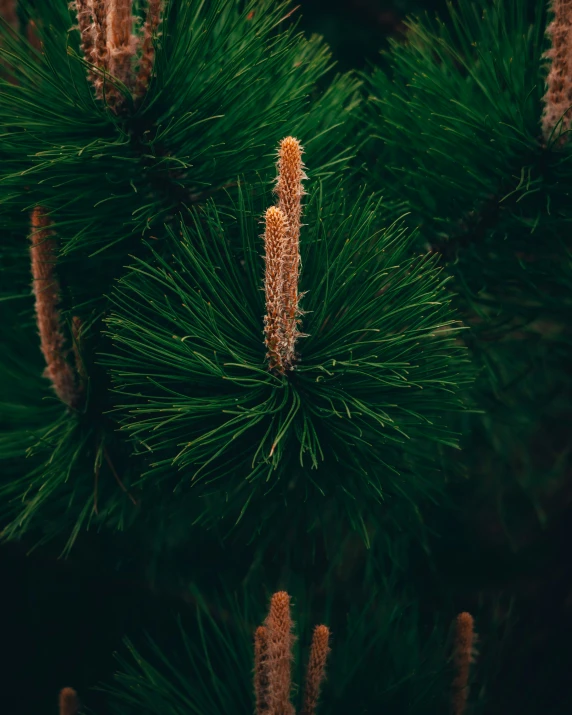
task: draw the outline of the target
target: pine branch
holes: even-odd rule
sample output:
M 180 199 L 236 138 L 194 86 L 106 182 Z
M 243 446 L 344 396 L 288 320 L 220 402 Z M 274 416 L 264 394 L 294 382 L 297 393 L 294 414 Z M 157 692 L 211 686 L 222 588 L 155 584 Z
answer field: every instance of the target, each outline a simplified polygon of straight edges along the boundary
M 408 235 L 397 226 L 377 233 L 378 207 L 366 199 L 351 210 L 336 193 L 324 207 L 319 190 L 307 206 L 310 227 L 302 245 L 309 307 L 303 363 L 298 363 L 291 380 L 269 374 L 267 352 L 261 343 L 261 315 L 269 315 L 261 290 L 261 271 L 255 239 L 260 211 L 241 202 L 232 210 L 237 218 L 227 221 L 212 204 L 192 217 L 169 241 L 170 253 L 165 250 L 135 264 L 118 286 L 108 326 L 113 345 L 108 358 L 116 390 L 116 416 L 144 455 L 153 449 L 153 461 L 142 480 L 164 478 L 188 488 L 193 510 L 200 506 L 190 491 L 209 492 L 208 508 L 201 511 L 200 522 L 214 524 L 233 513 L 243 515 L 245 504 L 253 505 L 258 521 L 275 513 L 277 498 L 266 497 L 269 481 L 293 505 L 296 495 L 285 491 L 290 483 L 299 493 L 332 494 L 343 484 L 338 500 L 345 513 L 350 501 L 343 494 L 367 494 L 376 501 L 395 483 L 395 473 L 408 474 L 409 459 L 425 459 L 431 442 L 452 439 L 439 412 L 458 404 L 456 381 L 465 379 L 458 370 L 461 349 L 455 342 L 456 329 L 450 319 L 449 299 L 430 258 L 412 260 L 408 255 Z M 207 486 L 214 478 L 228 491 L 223 504 Z M 421 483 L 416 471 L 406 482 L 415 490 Z M 268 215 L 279 216 L 275 207 Z
M 32 212 L 31 251 L 31 265 L 33 280 L 33 290 L 35 297 L 35 308 L 41 348 L 46 364 L 45 376 L 51 381 L 54 390 L 60 400 L 73 409 L 77 409 L 81 402 L 82 395 L 77 383 L 72 367 L 66 359 L 67 353 L 58 306 L 60 302 L 60 286 L 55 273 L 56 253 L 56 244 L 50 221 L 44 209 L 39 207 Z

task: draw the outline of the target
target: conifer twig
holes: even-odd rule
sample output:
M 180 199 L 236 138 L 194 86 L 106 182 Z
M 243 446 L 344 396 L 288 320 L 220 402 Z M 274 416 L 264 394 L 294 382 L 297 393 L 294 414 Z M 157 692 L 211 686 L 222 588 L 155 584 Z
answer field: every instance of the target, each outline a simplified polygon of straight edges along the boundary
M 267 631 L 267 667 L 269 712 L 273 715 L 294 715 L 294 708 L 290 701 L 291 685 L 291 664 L 293 656 L 292 651 L 294 640 L 292 629 L 293 625 L 290 614 L 290 597 L 286 592 L 282 591 L 274 594 L 271 599 L 269 613 L 265 623 Z
M 73 688 L 65 687 L 59 692 L 59 715 L 76 715 L 79 708 L 79 700 L 76 692 Z
M 148 5 L 147 14 L 143 29 L 143 36 L 141 54 L 136 82 L 135 92 L 136 96 L 141 97 L 147 90 L 152 73 L 155 55 L 154 38 L 157 32 L 160 22 L 162 10 L 162 0 L 148 0 Z
M 317 625 L 314 631 L 306 674 L 306 680 L 303 704 L 301 715 L 315 715 L 321 687 L 325 677 L 325 668 L 328 655 L 330 651 L 329 644 L 330 632 L 327 626 L 323 625 Z
M 270 207 L 265 213 L 265 231 L 264 235 L 265 255 L 265 289 L 266 313 L 264 320 L 265 344 L 267 348 L 267 357 L 270 369 L 280 373 L 284 373 L 283 350 L 283 280 L 283 254 L 287 231 L 286 219 L 282 211 L 276 207 Z
M 288 227 L 283 259 L 283 302 L 284 308 L 283 345 L 283 361 L 286 369 L 291 369 L 295 360 L 295 343 L 300 334 L 298 330 L 299 306 L 300 234 L 302 205 L 301 200 L 304 193 L 302 182 L 306 177 L 302 160 L 302 148 L 299 141 L 290 135 L 280 142 L 278 164 L 278 173 L 275 191 L 278 197 L 278 207 L 284 214 Z
M 266 626 L 259 626 L 255 632 L 254 643 L 254 682 L 256 715 L 262 715 L 268 712 L 268 688 L 269 686 L 267 668 L 268 648 L 268 632 Z
M 554 16 L 546 31 L 551 40 L 552 45 L 545 55 L 552 63 L 546 81 L 546 91 L 543 99 L 544 107 L 542 118 L 542 128 L 544 139 L 548 141 L 560 122 L 559 134 L 569 131 L 572 123 L 572 0 L 552 0 L 551 9 Z M 564 142 L 566 137 L 560 137 L 560 143 Z
M 464 612 L 457 616 L 455 627 L 455 637 L 453 658 L 456 672 L 452 688 L 452 709 L 453 715 L 464 715 L 467 704 L 470 667 L 472 660 L 475 640 L 474 625 L 474 620 L 470 613 Z
M 62 330 L 60 313 L 58 307 L 60 300 L 60 285 L 55 274 L 56 246 L 50 221 L 43 208 L 38 207 L 32 212 L 31 251 L 31 267 L 33 279 L 33 292 L 35 296 L 35 308 L 41 348 L 46 364 L 45 376 L 51 381 L 54 390 L 60 400 L 70 407 L 78 408 L 80 394 L 77 388 L 75 376 L 72 367 L 66 360 L 65 340 Z

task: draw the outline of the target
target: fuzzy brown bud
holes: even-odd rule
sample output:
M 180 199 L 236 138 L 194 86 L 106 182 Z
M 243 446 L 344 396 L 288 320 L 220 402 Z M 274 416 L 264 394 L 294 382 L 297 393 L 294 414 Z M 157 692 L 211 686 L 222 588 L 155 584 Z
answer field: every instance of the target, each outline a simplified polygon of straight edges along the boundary
M 31 231 L 31 270 L 33 278 L 33 291 L 35 298 L 35 309 L 40 342 L 40 347 L 46 363 L 45 375 L 51 382 L 54 390 L 60 400 L 70 407 L 77 408 L 80 401 L 80 394 L 77 388 L 75 376 L 72 367 L 66 360 L 65 340 L 62 329 L 60 313 L 58 307 L 60 300 L 60 286 L 55 272 L 56 252 L 56 244 L 51 227 L 51 222 L 42 208 L 38 207 L 32 212 Z
M 265 255 L 265 288 L 266 314 L 264 320 L 265 344 L 267 348 L 267 357 L 270 369 L 280 373 L 284 373 L 283 351 L 283 281 L 283 253 L 287 230 L 287 223 L 283 213 L 278 207 L 270 207 L 265 213 L 265 231 L 264 235 Z
M 79 708 L 79 702 L 77 693 L 73 688 L 67 687 L 61 690 L 59 694 L 59 715 L 76 715 Z
M 470 667 L 472 661 L 475 641 L 474 620 L 470 613 L 465 612 L 458 614 L 455 625 L 455 635 L 453 659 L 456 671 L 452 689 L 452 709 L 453 715 L 464 715 L 467 705 L 469 683 Z
M 572 0 L 553 0 L 552 7 L 553 18 L 546 31 L 551 41 L 551 46 L 545 55 L 550 61 L 550 67 L 546 81 L 546 91 L 543 99 L 544 107 L 542 118 L 542 129 L 545 140 L 549 140 L 554 133 L 558 136 L 570 129 L 572 122 Z M 564 141 L 565 137 L 560 137 L 560 144 Z
M 321 687 L 325 677 L 325 668 L 328 655 L 330 651 L 329 644 L 330 632 L 327 626 L 320 625 L 315 628 L 312 640 L 309 660 L 306 675 L 306 681 L 303 704 L 301 715 L 315 715 Z
M 301 200 L 304 193 L 302 182 L 306 177 L 302 160 L 302 148 L 299 141 L 293 137 L 287 137 L 280 142 L 278 164 L 278 176 L 275 190 L 278 197 L 278 206 L 286 218 L 288 228 L 283 260 L 284 344 L 284 364 L 287 369 L 291 369 L 295 361 L 295 343 L 299 336 L 298 327 L 300 311 L 299 306 L 300 236 L 302 205 Z
M 135 94 L 140 97 L 145 94 L 149 84 L 153 68 L 155 54 L 154 39 L 159 27 L 163 6 L 162 0 L 149 0 L 146 19 L 143 29 L 143 36 L 141 50 L 141 55 L 136 82 Z
M 268 682 L 268 632 L 266 626 L 259 626 L 255 632 L 254 643 L 254 650 L 255 654 L 254 663 L 254 681 L 255 697 L 256 715 L 267 715 L 269 706 L 268 699 L 269 680 Z
M 267 631 L 267 659 L 269 712 L 273 715 L 294 715 L 294 709 L 290 700 L 290 696 L 292 684 L 291 677 L 294 637 L 292 632 L 293 624 L 290 613 L 290 597 L 286 592 L 282 591 L 274 594 L 271 599 L 269 612 L 265 624 Z

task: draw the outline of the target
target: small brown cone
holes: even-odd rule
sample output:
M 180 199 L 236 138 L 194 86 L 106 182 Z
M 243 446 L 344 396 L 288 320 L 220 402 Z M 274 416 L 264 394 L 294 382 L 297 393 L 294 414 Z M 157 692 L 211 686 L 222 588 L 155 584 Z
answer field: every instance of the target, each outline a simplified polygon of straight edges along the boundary
M 453 656 L 456 673 L 453 681 L 452 694 L 452 709 L 453 715 L 464 715 L 467 705 L 470 669 L 475 641 L 474 620 L 470 613 L 464 612 L 457 616 L 455 627 L 455 633 L 454 652 Z
M 283 257 L 284 243 L 286 239 L 287 226 L 285 217 L 282 211 L 276 207 L 270 207 L 265 213 L 265 231 L 264 235 L 265 255 L 265 279 L 264 286 L 265 290 L 266 312 L 264 319 L 265 344 L 267 348 L 267 358 L 270 369 L 279 373 L 284 373 L 283 351 Z
M 132 72 L 132 63 L 137 47 L 137 41 L 133 33 L 134 18 L 132 12 L 132 0 L 111 0 L 109 20 L 109 39 L 108 43 L 109 53 L 109 63 L 110 73 L 124 84 L 128 86 L 131 80 Z M 113 100 L 117 105 L 121 100 L 120 92 L 113 87 L 110 91 L 110 101 Z
M 19 20 L 17 10 L 17 0 L 0 0 L 0 17 L 16 31 L 19 27 Z
M 110 70 L 110 59 L 108 45 L 108 21 L 110 8 L 110 4 L 109 0 L 92 0 L 93 31 L 93 41 L 91 49 L 91 58 L 86 57 L 86 59 L 90 59 L 93 65 L 107 76 Z M 104 99 L 104 92 L 109 93 L 110 82 L 96 72 L 94 82 L 97 99 Z
M 321 687 L 325 677 L 325 668 L 328 655 L 330 651 L 329 644 L 330 632 L 327 626 L 320 625 L 315 628 L 312 640 L 309 660 L 306 675 L 306 681 L 303 704 L 301 715 L 315 715 Z
M 40 337 L 40 347 L 46 363 L 45 375 L 51 382 L 56 395 L 68 406 L 75 408 L 79 407 L 80 397 L 73 369 L 66 359 L 65 339 L 62 330 L 60 313 L 58 307 L 60 300 L 60 286 L 55 272 L 56 252 L 56 245 L 50 221 L 42 207 L 38 207 L 32 212 L 31 229 L 31 270 L 33 278 L 33 292 L 35 296 L 35 308 L 38 330 Z
M 288 228 L 283 260 L 284 346 L 284 362 L 286 369 L 291 369 L 295 361 L 295 344 L 298 336 L 299 300 L 300 236 L 302 205 L 301 200 L 304 193 L 302 182 L 306 177 L 302 160 L 303 151 L 299 141 L 291 136 L 285 138 L 280 142 L 278 164 L 278 173 L 275 191 L 278 197 L 278 207 L 284 214 Z
M 292 683 L 291 678 L 292 651 L 294 639 L 292 632 L 293 625 L 290 614 L 290 597 L 286 592 L 282 591 L 274 594 L 271 599 L 269 613 L 265 623 L 268 636 L 267 640 L 268 686 L 269 715 L 294 715 L 294 709 L 290 699 Z
M 72 688 L 66 687 L 61 690 L 59 694 L 59 715 L 76 715 L 79 708 L 79 700 L 76 691 Z
M 140 62 L 136 82 L 135 94 L 140 97 L 145 94 L 151 78 L 154 62 L 155 53 L 154 42 L 154 38 L 158 30 L 163 9 L 163 4 L 162 0 L 149 0 L 148 4 L 147 15 L 143 30 L 143 36 Z
M 268 712 L 268 693 L 269 685 L 267 668 L 268 654 L 268 632 L 266 626 L 259 626 L 255 632 L 254 645 L 255 654 L 254 677 L 255 700 L 256 708 L 256 715 L 266 715 Z
M 93 62 L 94 32 L 94 25 L 92 13 L 92 0 L 75 0 L 70 7 L 75 10 L 77 17 L 80 36 L 80 44 L 85 60 Z
M 542 118 L 542 129 L 545 140 L 549 140 L 554 132 L 557 136 L 571 129 L 572 120 L 572 0 L 553 0 L 551 7 L 553 14 L 553 20 L 548 26 L 546 32 L 551 41 L 551 47 L 545 55 L 551 62 L 550 68 L 546 81 L 546 91 L 543 99 L 544 107 Z M 560 144 L 565 140 L 561 137 Z

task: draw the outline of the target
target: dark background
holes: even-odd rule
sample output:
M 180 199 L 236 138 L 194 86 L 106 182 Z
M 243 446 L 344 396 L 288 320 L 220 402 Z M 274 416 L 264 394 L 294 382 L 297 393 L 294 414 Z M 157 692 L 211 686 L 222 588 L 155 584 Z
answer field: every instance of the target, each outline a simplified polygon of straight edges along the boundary
M 58 559 L 58 546 L 54 544 L 27 554 L 30 544 L 11 544 L 0 547 L 1 590 L 3 603 L 0 638 L 7 659 L 1 669 L 2 679 L 1 712 L 5 715 L 48 715 L 57 713 L 57 693 L 62 686 L 71 685 L 84 695 L 97 715 L 105 713 L 104 698 L 90 689 L 97 683 L 110 680 L 114 668 L 113 651 L 119 648 L 124 634 L 136 637 L 150 619 L 156 629 L 169 622 L 180 604 L 175 596 L 159 595 L 137 580 L 135 567 L 114 568 L 113 547 L 104 535 L 87 535 L 67 560 Z M 488 715 L 515 715 L 519 713 L 557 713 L 560 696 L 572 680 L 572 659 L 568 645 L 572 631 L 572 557 L 572 515 L 569 508 L 544 533 L 535 533 L 516 557 L 508 540 L 499 532 L 475 554 L 463 550 L 451 551 L 451 544 L 467 544 L 473 539 L 461 515 L 451 525 L 439 559 L 448 563 L 448 572 L 455 574 L 451 589 L 470 591 L 485 590 L 506 601 L 517 599 L 520 613 L 506 648 L 502 668 L 489 695 Z M 445 0 L 300 0 L 301 27 L 308 33 L 321 33 L 329 43 L 340 70 L 363 69 L 371 62 L 377 62 L 380 50 L 386 49 L 389 36 L 404 40 L 403 21 L 408 12 L 443 10 Z M 483 532 L 487 531 L 495 519 L 493 508 L 484 511 Z

